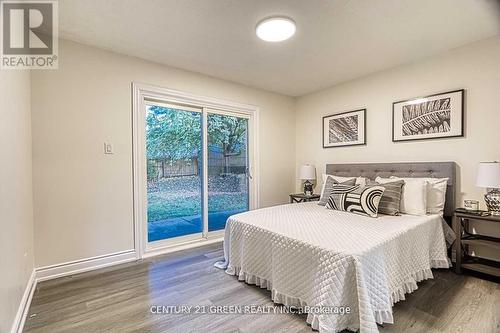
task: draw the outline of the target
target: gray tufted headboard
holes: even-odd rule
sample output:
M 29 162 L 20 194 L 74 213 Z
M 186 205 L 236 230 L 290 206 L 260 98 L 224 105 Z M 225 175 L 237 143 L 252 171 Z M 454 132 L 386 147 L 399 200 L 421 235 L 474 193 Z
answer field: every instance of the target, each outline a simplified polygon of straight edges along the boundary
M 456 162 L 413 162 L 409 163 L 371 163 L 349 164 L 326 164 L 326 173 L 341 176 L 350 177 L 359 176 L 374 179 L 378 176 L 383 177 L 397 176 L 402 177 L 420 177 L 449 178 L 448 183 L 444 215 L 447 219 L 451 217 L 455 209 L 456 177 Z

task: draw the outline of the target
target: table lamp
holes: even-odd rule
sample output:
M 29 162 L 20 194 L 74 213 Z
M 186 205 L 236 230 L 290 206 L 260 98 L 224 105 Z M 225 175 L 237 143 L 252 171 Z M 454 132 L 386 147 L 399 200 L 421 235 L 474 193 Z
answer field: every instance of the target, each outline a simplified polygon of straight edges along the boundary
M 313 193 L 313 188 L 312 184 L 309 180 L 315 180 L 316 178 L 316 170 L 314 165 L 304 165 L 300 167 L 299 174 L 299 179 L 304 180 L 304 194 L 307 195 L 312 195 Z
M 476 182 L 476 186 L 480 187 L 487 188 L 487 192 L 484 197 L 488 210 L 491 214 L 496 216 L 500 215 L 500 163 L 496 162 L 481 162 L 478 169 Z

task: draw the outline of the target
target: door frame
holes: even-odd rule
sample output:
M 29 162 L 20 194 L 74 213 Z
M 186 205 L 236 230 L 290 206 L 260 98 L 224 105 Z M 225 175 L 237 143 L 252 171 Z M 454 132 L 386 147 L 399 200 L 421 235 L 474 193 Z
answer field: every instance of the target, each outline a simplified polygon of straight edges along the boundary
M 147 195 L 145 191 L 147 185 L 145 159 L 145 121 L 144 116 L 146 100 L 152 100 L 158 103 L 164 103 L 196 108 L 202 110 L 203 123 L 206 123 L 207 112 L 226 113 L 235 116 L 239 114 L 249 118 L 249 156 L 249 167 L 252 178 L 249 189 L 249 203 L 250 209 L 259 209 L 259 134 L 258 130 L 259 116 L 259 107 L 252 105 L 239 103 L 216 98 L 203 96 L 136 82 L 132 82 L 132 161 L 133 183 L 133 218 L 134 248 L 138 259 L 186 248 L 203 245 L 222 239 L 223 231 L 208 232 L 204 229 L 203 238 L 184 236 L 177 241 L 170 243 L 168 239 L 151 246 L 146 240 L 147 230 Z M 208 201 L 203 199 L 204 212 L 208 212 Z M 203 198 L 207 197 L 207 186 L 203 185 Z M 206 175 L 207 166 L 205 162 L 203 167 L 204 178 Z M 203 134 L 203 144 L 205 148 L 207 135 Z M 208 152 L 204 148 L 204 155 Z M 203 216 L 205 220 L 209 216 Z M 204 223 L 205 229 L 208 224 Z

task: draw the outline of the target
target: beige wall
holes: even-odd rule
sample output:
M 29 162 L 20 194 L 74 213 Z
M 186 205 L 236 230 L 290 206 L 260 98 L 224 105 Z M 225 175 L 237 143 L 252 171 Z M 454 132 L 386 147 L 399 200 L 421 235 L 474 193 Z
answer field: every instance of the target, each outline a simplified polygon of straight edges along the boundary
M 36 267 L 43 266 L 106 254 L 133 248 L 132 187 L 131 82 L 135 81 L 207 96 L 260 106 L 260 202 L 262 206 L 284 203 L 293 187 L 295 156 L 295 136 L 294 99 L 197 74 L 172 68 L 66 41 L 61 41 L 59 53 L 59 71 L 34 71 L 32 78 L 34 196 Z M 103 155 L 103 144 L 106 140 L 114 145 L 115 155 Z
M 318 175 L 325 171 L 325 163 L 374 162 L 419 161 L 456 161 L 459 166 L 459 181 L 460 191 L 457 204 L 461 205 L 464 199 L 478 199 L 484 205 L 483 196 L 484 190 L 474 185 L 477 165 L 480 161 L 500 160 L 500 108 L 499 104 L 500 80 L 500 38 L 493 38 L 456 49 L 445 54 L 422 62 L 378 73 L 299 98 L 296 109 L 296 167 L 305 162 L 317 165 Z M 393 143 L 391 131 L 392 103 L 403 99 L 451 90 L 466 88 L 466 136 L 462 138 Z M 322 116 L 361 108 L 367 108 L 367 146 L 322 149 L 321 120 Z
M 0 332 L 6 332 L 10 330 L 28 281 L 34 267 L 33 248 L 32 164 L 31 124 L 30 105 L 30 71 L 8 70 L 0 70 L 0 223 L 1 227 L 0 236 Z
M 287 202 L 287 194 L 298 187 L 294 167 L 304 163 L 314 163 L 321 175 L 326 163 L 413 161 L 456 161 L 459 166 L 459 204 L 465 198 L 482 200 L 483 190 L 473 186 L 478 161 L 500 159 L 500 152 L 494 143 L 500 141 L 498 104 L 496 100 L 500 73 L 500 37 L 465 46 L 428 60 L 375 74 L 302 97 L 297 100 L 194 73 L 168 67 L 67 41 L 60 41 L 60 69 L 56 71 L 35 71 L 32 76 L 34 193 L 36 266 L 43 266 L 106 254 L 133 248 L 132 218 L 131 117 L 131 82 L 136 81 L 193 93 L 257 105 L 260 109 L 260 189 L 261 207 Z M 391 143 L 391 107 L 393 101 L 460 88 L 467 89 L 466 136 L 462 138 L 400 143 Z M 321 116 L 363 107 L 367 108 L 367 146 L 325 149 L 321 148 Z M 103 155 L 104 141 L 114 144 L 115 155 Z

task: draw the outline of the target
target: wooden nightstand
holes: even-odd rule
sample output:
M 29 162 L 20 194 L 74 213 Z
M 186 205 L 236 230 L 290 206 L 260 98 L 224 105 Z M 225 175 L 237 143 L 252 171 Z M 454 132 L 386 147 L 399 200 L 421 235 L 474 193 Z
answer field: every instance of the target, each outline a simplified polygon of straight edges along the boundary
M 302 193 L 298 193 L 296 194 L 290 194 L 290 203 L 297 203 L 313 201 L 318 201 L 320 197 L 320 195 L 318 194 L 306 195 Z
M 468 245 L 478 245 L 488 247 L 500 252 L 500 238 L 497 238 L 486 235 L 471 234 L 469 231 L 469 220 L 479 220 L 494 223 L 500 223 L 500 217 L 496 216 L 481 216 L 460 212 L 455 212 L 453 218 L 453 229 L 457 238 L 456 239 L 454 246 L 456 253 L 456 260 L 455 269 L 457 273 L 462 273 L 462 268 L 500 277 L 500 262 L 489 260 L 474 256 L 468 255 Z

